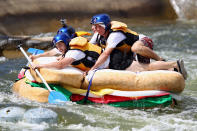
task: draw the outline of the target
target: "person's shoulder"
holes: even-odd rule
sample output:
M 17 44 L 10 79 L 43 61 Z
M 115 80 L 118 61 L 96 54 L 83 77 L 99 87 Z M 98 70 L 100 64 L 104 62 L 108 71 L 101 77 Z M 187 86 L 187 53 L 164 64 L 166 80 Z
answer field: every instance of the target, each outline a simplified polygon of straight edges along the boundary
M 115 32 L 110 33 L 109 37 L 110 36 L 121 36 L 125 34 L 121 31 L 117 31 Z
M 66 54 L 75 54 L 78 55 L 86 53 L 81 50 L 77 49 L 70 49 L 72 50 L 68 50 Z
M 116 37 L 121 38 L 125 38 L 126 37 L 123 32 L 112 32 L 112 34 L 111 32 L 108 38 L 108 39 L 111 38 L 118 38 Z
M 98 32 L 94 32 L 93 36 L 92 37 L 89 42 L 89 43 L 96 44 L 97 44 L 97 40 L 99 36 Z

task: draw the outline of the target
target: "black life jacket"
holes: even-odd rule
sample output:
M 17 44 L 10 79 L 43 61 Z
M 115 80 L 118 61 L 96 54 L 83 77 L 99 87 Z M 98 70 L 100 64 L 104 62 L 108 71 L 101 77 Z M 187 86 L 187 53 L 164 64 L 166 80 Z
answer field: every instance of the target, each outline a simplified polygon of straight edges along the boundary
M 95 63 L 102 52 L 102 48 L 96 45 L 90 43 L 89 44 L 87 39 L 83 37 L 77 37 L 73 39 L 72 39 L 70 43 L 69 44 L 69 50 L 79 50 L 83 52 L 84 54 L 85 52 L 85 58 L 82 59 L 74 62 L 73 61 L 72 66 L 73 66 L 80 69 L 84 71 L 88 71 Z

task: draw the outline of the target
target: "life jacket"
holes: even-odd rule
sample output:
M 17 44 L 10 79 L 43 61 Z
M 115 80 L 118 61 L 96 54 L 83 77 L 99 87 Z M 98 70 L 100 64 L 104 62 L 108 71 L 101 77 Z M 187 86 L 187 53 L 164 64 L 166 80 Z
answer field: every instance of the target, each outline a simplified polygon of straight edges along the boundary
M 79 36 L 81 37 L 77 37 L 71 40 L 70 44 L 69 42 L 69 48 L 70 46 L 69 50 L 79 50 L 85 53 L 85 58 L 82 59 L 74 62 L 73 61 L 72 66 L 73 66 L 80 69 L 84 71 L 88 71 L 95 63 L 102 52 L 102 48 L 96 45 L 89 43 L 88 44 L 88 40 L 86 38 Z
M 91 36 L 91 33 L 83 31 L 78 31 L 76 32 L 75 32 L 78 38 L 78 36 L 87 36 L 85 35 L 90 36 Z
M 139 41 L 139 37 L 138 33 L 135 32 L 127 28 L 127 25 L 124 23 L 116 21 L 112 21 L 111 24 L 111 28 L 109 32 L 109 36 L 111 32 L 122 32 L 126 37 L 126 39 L 120 42 L 112 52 L 110 55 L 110 59 L 109 68 L 111 69 L 124 70 L 128 67 L 130 66 L 134 59 L 135 59 L 132 50 L 131 52 L 131 47 L 138 39 Z M 97 38 L 97 43 L 99 43 L 102 48 L 105 48 L 106 46 L 106 39 L 102 36 L 98 35 Z
M 128 52 L 127 53 L 131 51 L 131 47 L 134 43 L 135 42 L 138 40 L 139 40 L 139 36 L 138 33 L 135 32 L 127 28 L 127 25 L 124 23 L 116 21 L 112 21 L 111 24 L 111 28 L 109 34 L 113 32 L 122 32 L 126 37 L 126 39 L 122 41 L 117 45 L 116 49 L 120 50 L 124 52 Z M 106 46 L 106 39 L 102 36 L 98 36 L 97 39 L 97 44 L 98 42 L 100 47 L 101 46 L 103 48 L 107 47 Z

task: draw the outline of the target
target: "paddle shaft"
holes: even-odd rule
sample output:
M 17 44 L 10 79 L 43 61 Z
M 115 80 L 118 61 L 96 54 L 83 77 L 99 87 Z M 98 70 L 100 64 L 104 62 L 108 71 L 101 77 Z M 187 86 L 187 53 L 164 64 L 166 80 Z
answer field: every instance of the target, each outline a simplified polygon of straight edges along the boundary
M 48 84 L 47 83 L 38 70 L 39 69 L 35 69 L 35 71 L 45 85 L 51 93 L 51 91 L 52 91 Z M 23 48 L 19 45 L 20 46 L 18 46 L 21 51 L 24 55 L 32 67 L 33 64 L 31 60 L 26 53 Z

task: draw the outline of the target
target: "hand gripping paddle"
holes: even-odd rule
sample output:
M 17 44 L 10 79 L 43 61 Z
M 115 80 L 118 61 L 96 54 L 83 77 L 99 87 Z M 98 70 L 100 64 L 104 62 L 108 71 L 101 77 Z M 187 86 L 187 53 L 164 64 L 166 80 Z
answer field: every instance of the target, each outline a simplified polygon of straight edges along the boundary
M 62 93 L 52 90 L 51 89 L 47 83 L 38 70 L 39 69 L 35 69 L 35 71 L 45 85 L 49 91 L 50 92 L 48 98 L 48 102 L 54 104 L 56 104 L 68 101 L 67 99 Z M 24 50 L 21 46 L 22 45 L 18 45 L 18 47 L 26 58 L 32 67 L 32 62 L 30 58 L 29 58 Z

